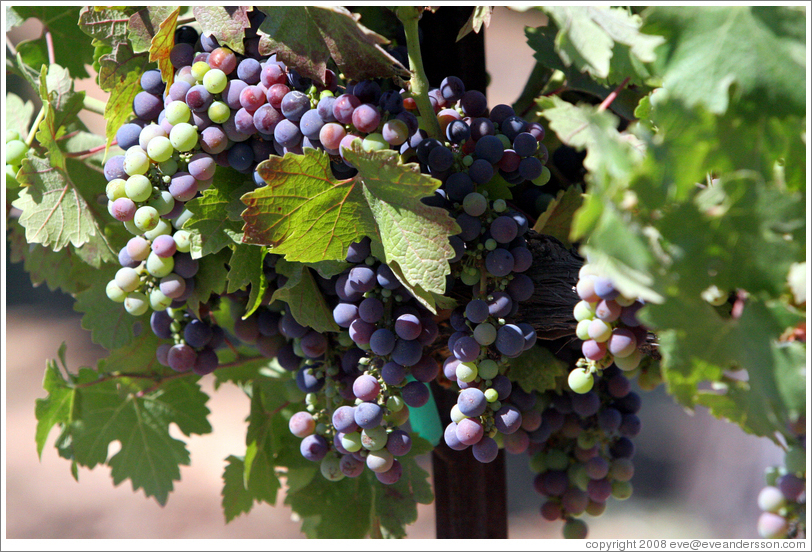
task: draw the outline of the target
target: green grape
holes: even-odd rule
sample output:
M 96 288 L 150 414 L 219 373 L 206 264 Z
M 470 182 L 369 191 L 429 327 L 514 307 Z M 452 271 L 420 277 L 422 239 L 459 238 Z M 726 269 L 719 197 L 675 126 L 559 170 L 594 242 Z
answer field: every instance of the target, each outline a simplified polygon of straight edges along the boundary
M 29 148 L 22 140 L 16 139 L 18 140 L 11 140 L 6 142 L 6 163 L 15 166 L 20 165 L 26 154 Z
M 227 104 L 221 101 L 214 101 L 208 109 L 208 115 L 212 122 L 219 124 L 223 124 L 230 118 L 231 111 Z
M 450 411 L 450 418 L 454 423 L 458 423 L 464 419 L 468 418 L 468 416 L 464 415 L 460 410 L 457 404 L 454 404 Z
M 467 286 L 473 286 L 479 284 L 481 277 L 480 271 L 468 272 L 463 271 L 460 276 L 460 280 Z
M 510 149 L 513 147 L 511 142 L 509 138 L 505 135 L 501 133 L 496 135 L 497 138 L 501 141 L 504 148 L 505 150 Z
M 152 195 L 153 187 L 149 179 L 143 175 L 136 175 L 130 176 L 125 183 L 125 190 L 126 196 L 134 202 L 139 203 L 146 201 Z
M 630 306 L 636 302 L 636 298 L 628 298 L 622 295 L 620 295 L 614 299 L 615 302 L 622 307 L 625 307 Z
M 349 452 L 356 452 L 362 449 L 361 434 L 357 432 L 353 432 L 342 435 L 340 439 L 342 446 Z
M 136 145 L 128 149 L 125 155 L 124 168 L 125 173 L 131 176 L 136 175 L 144 175 L 149 168 L 150 163 L 147 154 L 141 147 Z
M 595 311 L 596 303 L 589 303 L 582 300 L 577 303 L 574 308 L 573 313 L 575 320 L 579 322 L 583 320 L 591 319 L 595 316 Z
M 618 500 L 625 500 L 631 497 L 633 492 L 633 488 L 631 483 L 627 481 L 613 481 L 611 485 L 611 496 Z
M 177 230 L 173 235 L 178 251 L 184 253 L 188 253 L 191 248 L 191 233 L 185 230 Z
M 171 234 L 172 230 L 171 226 L 168 222 L 163 219 L 159 219 L 157 225 L 151 230 L 145 232 L 144 235 L 147 239 L 152 240 L 161 235 L 167 235 Z
M 210 69 L 203 77 L 203 85 L 207 91 L 213 94 L 218 94 L 224 91 L 228 83 L 228 79 L 225 73 L 219 69 Z
M 763 511 L 777 513 L 780 509 L 786 505 L 786 499 L 779 489 L 777 487 L 767 486 L 762 488 L 757 499 L 759 508 Z
M 383 426 L 379 426 L 369 429 L 363 429 L 361 433 L 361 443 L 364 448 L 371 451 L 379 451 L 385 447 L 388 437 L 386 430 Z
M 139 274 L 135 269 L 127 267 L 123 267 L 118 270 L 114 279 L 115 284 L 125 292 L 133 292 L 140 286 L 141 282 Z
M 384 416 L 384 421 L 389 424 L 393 426 L 400 426 L 407 422 L 409 418 L 410 413 L 410 409 L 406 408 L 402 408 L 402 409 L 396 412 L 392 412 Z
M 486 212 L 488 205 L 487 199 L 482 194 L 475 192 L 471 192 L 464 197 L 463 204 L 463 208 L 465 212 L 471 216 L 478 217 Z
M 544 186 L 550 181 L 551 177 L 551 173 L 549 168 L 543 165 L 541 173 L 536 179 L 532 180 L 533 184 L 537 186 Z
M 456 375 L 457 379 L 461 381 L 466 383 L 471 382 L 475 380 L 478 374 L 478 370 L 476 364 L 472 362 L 465 362 L 459 364 L 456 369 Z
M 16 177 L 19 167 L 10 165 L 5 165 L 5 173 L 6 189 L 17 189 L 20 185 Z
M 169 103 L 165 109 L 165 114 L 166 118 L 171 125 L 175 125 L 181 123 L 188 123 L 191 116 L 191 111 L 188 105 L 183 101 L 176 100 Z
M 346 477 L 340 468 L 340 460 L 335 456 L 329 455 L 322 459 L 320 466 L 320 472 L 328 481 L 338 481 Z
M 535 473 L 541 473 L 546 471 L 545 456 L 543 452 L 539 452 L 532 456 L 529 465 L 530 469 Z
M 507 205 L 504 199 L 498 199 L 493 202 L 493 208 L 495 212 L 500 213 L 506 210 L 507 209 Z
M 583 341 L 590 339 L 588 332 L 589 324 L 590 326 L 591 320 L 589 319 L 585 319 L 578 322 L 576 329 L 576 336 Z
M 386 406 L 390 411 L 394 412 L 398 412 L 404 408 L 405 404 L 402 398 L 398 396 L 390 396 L 386 402 Z
M 168 161 L 174 153 L 174 148 L 172 143 L 166 136 L 157 136 L 151 139 L 147 147 L 147 151 L 150 158 L 157 163 Z
M 635 349 L 635 351 L 630 355 L 626 357 L 622 358 L 614 357 L 614 364 L 619 368 L 624 371 L 631 371 L 635 369 L 639 364 L 643 357 L 642 353 L 639 349 Z
M 369 134 L 363 139 L 362 143 L 362 147 L 365 152 L 379 151 L 381 150 L 388 149 L 389 145 L 384 138 L 382 134 L 377 132 Z
M 150 199 L 147 204 L 155 208 L 161 217 L 169 213 L 174 207 L 175 201 L 170 192 L 166 190 L 164 190 Z
M 143 232 L 134 224 L 133 220 L 127 220 L 129 221 L 124 221 L 124 226 L 131 234 L 135 235 L 139 235 Z M 110 205 L 112 204 L 107 204 Z
M 151 252 L 146 261 L 146 269 L 149 274 L 157 278 L 162 278 L 168 276 L 174 270 L 174 260 L 172 257 L 164 258 L 158 256 L 153 252 Z
M 118 286 L 115 280 L 111 280 L 106 287 L 106 293 L 109 299 L 117 303 L 122 303 L 126 300 L 127 293 Z
M 158 212 L 154 207 L 146 206 L 142 206 L 137 209 L 134 215 L 133 220 L 136 227 L 141 231 L 146 232 L 153 229 L 157 226 L 160 219 Z
M 173 300 L 165 295 L 157 287 L 150 292 L 149 301 L 151 308 L 155 311 L 162 311 L 169 307 Z
M 473 336 L 480 345 L 487 346 L 495 342 L 497 335 L 497 329 L 491 323 L 481 323 L 474 329 Z M 488 376 L 482 375 L 482 367 L 481 363 L 479 368 L 480 372 L 480 376 L 484 379 L 491 379 L 496 376 Z
M 166 161 L 159 163 L 159 169 L 163 175 L 167 175 L 170 176 L 175 174 L 178 170 L 178 162 L 173 158 Z
M 491 388 L 490 388 L 485 391 L 484 395 L 485 395 L 486 399 L 489 403 L 493 403 L 498 400 L 498 393 L 495 389 Z
M 186 221 L 188 221 L 193 215 L 193 213 L 187 209 L 184 209 L 181 213 L 173 222 L 174 228 L 178 229 L 182 228 Z
M 174 126 L 170 132 L 169 139 L 171 143 L 178 151 L 183 152 L 191 151 L 198 144 L 198 133 L 196 128 L 187 123 L 181 123 Z
M 106 190 L 106 194 L 109 201 L 112 202 L 118 199 L 123 197 L 127 197 L 125 185 L 126 185 L 126 181 L 122 179 L 118 178 L 114 179 L 107 183 Z
M 207 72 L 211 69 L 207 62 L 199 61 L 194 63 L 191 67 L 191 74 L 197 82 L 201 82 Z
M 488 380 L 495 378 L 498 374 L 499 370 L 498 366 L 496 362 L 490 359 L 485 359 L 479 363 L 478 368 L 478 372 L 479 376 L 483 379 Z
M 587 491 L 588 485 L 590 479 L 586 471 L 585 464 L 578 462 L 571 465 L 566 471 L 569 479 L 576 487 L 585 492 Z
M 178 321 L 182 320 L 185 315 L 184 308 L 168 308 L 167 313 L 173 320 Z
M 575 368 L 570 374 L 568 378 L 568 383 L 571 389 L 575 392 L 581 394 L 589 392 L 592 388 L 594 384 L 594 379 L 591 373 L 583 368 Z
M 495 250 L 498 246 L 498 242 L 494 239 L 490 238 L 485 241 L 485 242 L 484 246 L 486 250 L 491 251 Z
M 19 132 L 15 130 L 7 130 L 5 142 L 8 143 L 12 141 L 17 140 L 19 141 L 23 139 L 22 138 Z
M 566 453 L 558 449 L 552 449 L 547 452 L 545 460 L 547 467 L 552 470 L 561 471 L 566 470 L 569 466 L 569 458 Z
M 134 316 L 139 316 L 145 314 L 149 307 L 149 302 L 145 294 L 138 292 L 130 292 L 124 301 L 125 310 L 130 314 Z

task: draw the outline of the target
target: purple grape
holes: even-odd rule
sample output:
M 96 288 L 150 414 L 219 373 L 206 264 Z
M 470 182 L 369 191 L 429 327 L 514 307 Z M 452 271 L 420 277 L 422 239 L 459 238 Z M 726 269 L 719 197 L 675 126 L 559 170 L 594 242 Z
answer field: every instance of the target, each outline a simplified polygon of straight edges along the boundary
M 124 165 L 125 155 L 116 155 L 107 160 L 104 167 L 104 176 L 108 182 L 118 178 L 126 180 L 130 177 L 124 170 Z
M 509 379 L 505 376 L 500 374 L 493 378 L 492 382 L 491 387 L 497 391 L 499 401 L 507 399 L 510 395 L 512 391 L 512 384 Z
M 504 120 L 511 116 L 515 115 L 515 112 L 512 107 L 504 104 L 500 104 L 493 107 L 490 112 L 490 120 L 497 125 L 501 125 Z
M 292 343 L 287 343 L 279 349 L 277 356 L 277 360 L 282 368 L 288 371 L 293 372 L 298 371 L 301 363 L 301 358 L 295 354 Z
M 412 441 L 410 436 L 407 432 L 400 429 L 396 429 L 389 434 L 386 446 L 387 450 L 395 457 L 402 456 L 407 454 L 410 452 L 412 445 Z
M 420 336 L 422 329 L 421 323 L 417 316 L 409 313 L 405 313 L 397 318 L 394 325 L 395 331 L 398 337 L 405 340 L 415 340 Z
M 398 339 L 392 352 L 392 360 L 404 366 L 409 367 L 415 365 L 422 358 L 422 346 L 418 340 L 411 340 Z
M 626 458 L 630 459 L 634 456 L 635 450 L 634 443 L 627 437 L 620 437 L 610 448 L 610 452 L 613 458 Z
M 170 51 L 169 58 L 171 63 L 174 68 L 178 69 L 183 67 L 192 65 L 194 57 L 194 49 L 193 45 L 186 43 L 176 43 Z
M 143 91 L 134 96 L 132 107 L 134 113 L 137 118 L 149 121 L 157 120 L 163 108 L 163 101 L 162 96 Z
M 131 147 L 139 144 L 139 138 L 142 127 L 135 123 L 126 123 L 120 127 L 116 134 L 116 139 L 120 148 L 126 151 Z
M 366 345 L 370 343 L 370 339 L 373 333 L 376 329 L 374 325 L 365 322 L 359 318 L 352 322 L 349 327 L 349 335 L 354 342 L 359 345 Z
M 364 429 L 371 429 L 380 425 L 383 419 L 383 410 L 378 404 L 371 402 L 363 402 L 355 407 L 355 423 L 360 427 Z
M 463 362 L 472 362 L 477 359 L 481 351 L 481 347 L 474 337 L 466 335 L 456 340 L 453 346 L 453 353 L 456 358 Z
M 186 95 L 185 100 L 190 109 L 194 112 L 206 112 L 214 100 L 214 96 L 209 92 L 205 88 L 203 85 L 195 85 L 190 88 Z
M 418 381 L 413 381 L 406 384 L 401 390 L 401 394 L 404 401 L 409 407 L 418 408 L 426 404 L 430 397 L 430 391 L 426 384 Z
M 390 361 L 385 364 L 381 369 L 381 376 L 385 383 L 389 385 L 398 385 L 405 379 L 406 373 L 406 368 L 394 362 Z
M 150 318 L 150 326 L 154 334 L 161 339 L 172 339 L 172 332 L 170 328 L 173 319 L 164 311 L 154 311 Z
M 411 367 L 411 372 L 414 378 L 418 381 L 428 383 L 435 379 L 439 373 L 440 367 L 437 361 L 432 357 L 428 355 L 423 355 L 419 361 L 415 365 Z
M 600 479 L 591 479 L 587 485 L 587 493 L 590 499 L 596 502 L 605 502 L 611 495 L 611 481 L 605 478 Z
M 379 328 L 371 336 L 369 342 L 370 347 L 373 353 L 380 356 L 385 356 L 391 354 L 395 346 L 395 336 L 392 331 L 386 328 Z
M 342 328 L 349 328 L 352 322 L 359 317 L 359 307 L 352 303 L 339 302 L 333 310 L 333 317 L 335 322 Z
M 525 343 L 523 334 L 520 328 L 513 324 L 506 324 L 498 329 L 497 336 L 495 344 L 498 351 L 502 354 L 510 358 L 514 358 L 523 352 Z
M 305 393 L 316 393 L 322 389 L 325 383 L 324 378 L 317 378 L 315 374 L 311 368 L 305 367 L 299 369 L 296 373 L 295 381 L 300 390 Z
M 619 430 L 620 434 L 626 437 L 635 437 L 641 432 L 641 420 L 634 414 L 624 414 L 622 417 L 622 421 Z
M 518 170 L 521 177 L 527 180 L 535 180 L 542 174 L 543 166 L 540 160 L 535 157 L 527 157 L 520 161 Z
M 470 216 L 466 213 L 462 213 L 455 218 L 457 223 L 461 229 L 459 236 L 463 241 L 468 242 L 472 241 L 479 237 L 482 227 L 479 218 Z
M 311 330 L 302 338 L 300 343 L 302 350 L 307 357 L 313 359 L 321 357 L 326 351 L 328 345 L 326 336 L 314 330 Z
M 241 98 L 242 91 L 250 85 L 242 80 L 232 79 L 234 80 L 229 80 L 224 90 L 221 94 L 222 101 L 231 109 L 235 111 L 240 109 L 242 107 Z
M 366 322 L 374 324 L 382 319 L 385 311 L 384 305 L 380 300 L 375 297 L 367 297 L 362 301 L 358 307 L 358 316 Z
M 237 78 L 249 84 L 254 85 L 260 82 L 260 77 L 263 69 L 258 60 L 249 57 L 242 60 L 237 67 Z
M 484 413 L 487 407 L 488 402 L 483 392 L 476 388 L 469 388 L 461 391 L 457 398 L 457 405 L 461 413 L 468 417 L 477 417 Z
M 211 347 L 206 347 L 197 353 L 197 355 L 193 369 L 196 374 L 201 376 L 209 374 L 215 371 L 219 364 L 219 360 L 215 351 Z
M 461 203 L 468 194 L 474 191 L 474 184 L 471 178 L 467 173 L 460 172 L 458 173 L 452 173 L 445 182 L 446 193 L 448 194 L 448 199 L 455 202 Z
M 375 286 L 377 281 L 375 271 L 367 266 L 357 266 L 349 271 L 348 282 L 349 286 L 358 293 L 365 293 L 372 290 Z
M 607 408 L 598 412 L 598 422 L 600 429 L 606 433 L 612 433 L 618 430 L 622 421 L 622 415 L 616 408 Z
M 515 432 L 521 427 L 522 419 L 521 413 L 518 409 L 511 405 L 503 405 L 494 415 L 494 424 L 498 431 L 505 434 L 510 434 Z
M 238 171 L 245 171 L 254 163 L 253 150 L 250 145 L 244 142 L 240 142 L 233 145 L 228 151 L 228 159 L 231 167 Z
M 290 339 L 302 338 L 308 333 L 309 329 L 305 326 L 298 323 L 290 313 L 286 313 L 281 317 L 279 325 L 280 333 Z
M 300 444 L 300 451 L 303 457 L 312 461 L 320 461 L 325 457 L 328 451 L 328 442 L 320 435 L 312 434 L 305 437 Z
M 492 275 L 498 277 L 503 277 L 508 275 L 513 270 L 514 264 L 514 260 L 512 255 L 507 249 L 501 248 L 497 248 L 487 254 L 485 261 L 486 270 Z
M 442 81 L 439 89 L 442 96 L 447 103 L 452 104 L 461 99 L 465 93 L 465 87 L 463 81 L 457 77 L 453 76 L 448 76 Z
M 302 137 L 301 131 L 295 123 L 288 119 L 284 119 L 278 122 L 273 130 L 274 139 L 284 148 L 293 148 L 301 143 Z
M 337 121 L 333 112 L 333 107 L 336 101 L 335 96 L 326 96 L 321 98 L 316 109 L 319 117 L 324 123 Z
M 489 463 L 496 459 L 499 451 L 499 447 L 495 440 L 485 435 L 481 440 L 472 446 L 472 452 L 476 460 L 482 463 Z
M 469 445 L 464 444 L 458 439 L 456 430 L 458 425 L 452 421 L 445 429 L 443 438 L 446 445 L 453 450 L 457 450 L 458 451 L 466 449 Z
M 586 418 L 596 414 L 600 408 L 601 404 L 600 397 L 593 391 L 582 394 L 573 394 L 571 397 L 573 411 L 581 417 Z
M 178 201 L 185 202 L 193 198 L 198 193 L 198 183 L 196 179 L 187 172 L 180 171 L 172 175 L 169 187 L 169 191 L 173 198 Z
M 482 137 L 476 141 L 474 152 L 480 160 L 484 160 L 490 165 L 498 163 L 501 159 L 505 150 L 504 146 L 501 141 L 495 136 L 488 135 Z
M 177 372 L 186 372 L 192 370 L 196 360 L 197 354 L 192 347 L 184 343 L 173 345 L 169 350 L 167 357 L 167 362 L 170 368 Z

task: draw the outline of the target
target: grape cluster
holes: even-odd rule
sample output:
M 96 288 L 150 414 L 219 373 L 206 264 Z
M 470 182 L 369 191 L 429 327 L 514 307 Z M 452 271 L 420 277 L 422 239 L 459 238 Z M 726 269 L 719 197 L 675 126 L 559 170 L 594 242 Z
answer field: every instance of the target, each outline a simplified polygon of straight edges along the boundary
M 13 189 L 19 187 L 20 185 L 16 178 L 17 173 L 19 172 L 21 163 L 30 148 L 21 138 L 20 134 L 17 131 L 9 130 L 6 135 L 6 143 L 5 147 L 6 155 L 5 178 L 7 189 Z
M 759 535 L 763 538 L 806 538 L 806 476 L 807 468 L 805 431 L 805 416 L 800 416 L 789 428 L 795 437 L 795 442 L 791 444 L 785 456 L 784 466 L 768 468 L 765 477 L 767 486 L 762 489 L 758 497 L 758 505 L 762 511 L 757 524 Z
M 570 373 L 568 380 L 571 389 L 578 393 L 587 393 L 594 385 L 593 374 L 598 373 L 606 367 L 612 364 L 625 371 L 635 370 L 644 356 L 640 348 L 647 340 L 647 330 L 637 318 L 637 313 L 644 305 L 643 301 L 623 296 L 608 278 L 596 274 L 592 266 L 585 263 L 580 272 L 576 290 L 580 300 L 574 308 L 574 317 L 577 322 L 576 336 L 583 341 L 582 346 L 583 359 L 579 362 L 579 366 Z

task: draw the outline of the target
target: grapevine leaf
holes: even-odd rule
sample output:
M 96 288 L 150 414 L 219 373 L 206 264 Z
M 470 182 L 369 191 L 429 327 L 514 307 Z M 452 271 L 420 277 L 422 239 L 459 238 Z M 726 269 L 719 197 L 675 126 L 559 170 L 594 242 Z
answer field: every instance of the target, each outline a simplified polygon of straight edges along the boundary
M 338 260 L 336 261 L 324 261 L 316 263 L 311 263 L 307 265 L 310 268 L 316 270 L 321 277 L 325 279 L 329 279 L 336 275 L 340 274 L 354 265 L 345 261 Z
M 224 292 L 226 287 L 228 270 L 226 266 L 230 257 L 230 250 L 222 250 L 214 254 L 208 255 L 198 260 L 199 266 L 198 272 L 195 279 L 196 284 L 194 290 L 191 295 L 187 300 L 187 304 L 196 317 L 200 318 L 200 305 L 207 302 L 212 294 L 220 294 Z
M 170 58 L 170 53 L 174 46 L 174 34 L 180 9 L 180 6 L 169 14 L 160 24 L 158 32 L 152 38 L 149 49 L 149 58 L 151 62 L 157 62 L 161 73 L 162 79 L 165 83 L 167 93 L 170 86 L 173 84 L 175 71 Z
M 430 475 L 417 464 L 412 454 L 410 456 L 398 458 L 403 470 L 401 478 L 395 483 L 391 485 L 381 485 L 373 487 L 373 513 L 380 522 L 381 530 L 387 538 L 406 538 L 405 526 L 413 523 L 418 519 L 417 503 L 430 504 L 434 499 L 428 479 Z
M 241 241 L 242 235 L 242 219 L 239 214 L 245 206 L 239 199 L 242 194 L 255 188 L 252 183 L 246 182 L 244 176 L 234 171 L 216 171 L 213 184 L 199 196 L 186 203 L 184 207 L 193 214 L 184 225 L 184 229 L 192 231 L 191 241 L 192 245 L 191 254 L 194 259 L 218 252 L 225 247 Z
M 507 200 L 513 199 L 513 197 L 510 185 L 497 171 L 490 180 L 486 184 L 478 186 L 477 188 L 480 192 L 487 191 L 487 195 L 490 200 L 502 199 Z
M 583 192 L 578 184 L 563 190 L 559 190 L 555 198 L 549 203 L 547 208 L 538 218 L 533 228 L 534 231 L 555 237 L 567 247 L 573 247 L 569 240 L 574 213 L 583 205 Z
M 244 317 L 249 317 L 261 304 L 268 284 L 263 269 L 263 262 L 267 249 L 262 247 L 241 244 L 235 246 L 229 265 L 227 293 L 232 293 L 250 285 L 250 293 Z
M 108 8 L 96 9 L 93 7 L 83 7 L 80 13 L 79 22 L 80 29 L 86 34 L 110 47 L 127 40 L 128 23 L 130 19 L 129 9 Z
M 150 52 L 153 40 L 159 34 L 162 23 L 167 22 L 174 16 L 175 19 L 180 8 L 174 8 L 171 6 L 152 6 L 141 9 L 130 17 L 128 25 L 128 36 L 134 53 Z
M 805 57 L 806 33 L 803 8 L 776 6 L 704 6 L 689 10 L 672 7 L 657 6 L 646 10 L 644 32 L 665 36 L 666 45 L 658 62 L 659 73 L 663 75 L 663 85 L 673 97 L 681 100 L 691 107 L 701 103 L 712 113 L 721 114 L 727 110 L 730 101 L 748 103 L 757 116 L 794 114 L 803 117 L 806 113 Z M 697 76 L 702 76 L 703 86 L 695 86 Z
M 21 19 L 34 18 L 39 19 L 44 27 L 44 31 L 50 32 L 53 38 L 55 63 L 66 68 L 77 78 L 85 78 L 89 77 L 84 65 L 91 65 L 93 60 L 93 51 L 87 38 L 77 23 L 80 18 L 81 6 L 55 6 L 51 5 L 31 6 L 23 6 L 19 5 L 12 8 Z M 44 36 L 17 45 L 18 50 L 26 51 L 31 46 L 43 52 L 47 52 Z M 38 70 L 39 66 L 32 66 Z M 48 66 L 46 53 L 45 59 Z
M 130 478 L 134 491 L 143 488 L 146 496 L 153 496 L 159 504 L 164 505 L 173 486 L 173 481 L 180 479 L 179 466 L 190 464 L 189 453 L 184 442 L 170 437 L 168 424 L 173 423 L 187 436 L 212 432 L 207 419 L 209 412 L 206 403 L 208 397 L 193 380 L 175 380 L 165 383 L 158 389 L 140 396 L 135 394 L 123 394 L 116 381 L 110 380 L 94 383 L 81 390 L 81 417 L 73 425 L 73 450 L 79 463 L 88 467 L 107 461 L 110 466 L 114 485 Z M 107 459 L 107 448 L 112 441 L 119 441 L 122 448 L 111 458 Z
M 112 350 L 108 356 L 98 361 L 96 371 L 101 374 L 115 372 L 164 375 L 172 372 L 157 361 L 156 350 L 159 345 L 167 342 L 155 336 L 153 332 L 144 327 L 147 323 L 146 319 L 140 333 L 128 343 Z
M 69 422 L 75 399 L 75 390 L 71 389 L 63 377 L 56 360 L 51 359 L 47 363 L 43 385 L 43 389 L 49 394 L 43 399 L 37 399 L 35 410 L 37 425 L 35 437 L 38 455 L 41 459 L 46 440 L 52 428 L 57 424 L 64 425 Z M 64 358 L 65 346 L 64 341 L 60 347 L 58 355 L 63 367 L 66 371 Z
M 99 84 L 103 91 L 110 92 L 110 97 L 106 103 L 104 117 L 106 121 L 106 132 L 108 149 L 115 138 L 116 133 L 120 127 L 131 119 L 133 101 L 137 93 L 141 91 L 140 84 L 141 76 L 149 66 L 149 56 L 145 53 L 134 53 L 128 42 L 118 43 L 112 53 L 100 57 Z
M 245 37 L 245 30 L 251 26 L 248 16 L 250 8 L 233 6 L 195 6 L 193 11 L 195 18 L 201 26 L 202 34 L 214 36 L 222 46 L 226 46 L 240 54 L 245 53 L 243 41 Z
M 510 369 L 509 373 L 511 380 L 516 382 L 527 392 L 535 391 L 542 393 L 556 388 L 557 381 L 568 374 L 567 364 L 556 358 L 547 348 L 540 346 L 535 346 L 510 361 Z
M 5 127 L 7 131 L 16 131 L 20 134 L 22 141 L 27 138 L 28 133 L 34 111 L 34 105 L 30 100 L 25 102 L 15 94 L 10 92 L 6 94 L 5 104 Z
M 245 466 L 243 478 L 246 489 L 250 492 L 255 500 L 274 505 L 276 501 L 276 496 L 281 487 L 281 483 L 275 473 L 275 466 L 274 453 L 277 444 L 275 432 L 278 427 L 274 425 L 274 410 L 269 410 L 263 400 L 267 396 L 272 395 L 275 399 L 281 395 L 278 382 L 271 383 L 266 377 L 254 382 L 251 403 L 251 408 L 249 416 L 249 427 L 246 436 L 247 448 L 245 458 Z M 266 386 L 273 385 L 277 393 L 269 393 L 261 388 Z
M 433 193 L 440 182 L 419 173 L 416 165 L 399 165 L 396 154 L 381 152 L 364 153 L 355 141 L 352 148 L 345 150 L 348 160 L 358 167 L 360 173 L 351 179 L 336 181 L 332 176 L 328 157 L 324 152 L 306 149 L 304 155 L 288 155 L 263 161 L 257 169 L 268 185 L 246 195 L 241 199 L 248 206 L 242 217 L 246 220 L 244 242 L 274 246 L 274 253 L 283 254 L 288 261 L 309 262 L 344 259 L 348 245 L 367 236 L 383 243 L 387 263 L 398 262 L 411 285 L 418 285 L 428 292 L 445 293 L 445 275 L 449 273 L 448 259 L 454 256 L 447 237 L 459 231 L 455 222 L 441 209 L 424 205 L 419 199 Z
M 260 54 L 265 55 L 275 52 L 280 60 L 297 69 L 301 75 L 324 84 L 328 59 L 332 56 L 339 69 L 348 79 L 359 80 L 399 76 L 408 78 L 408 71 L 394 58 L 382 49 L 380 45 L 389 43 L 387 39 L 371 31 L 359 23 L 360 15 L 351 13 L 343 7 L 299 6 L 274 6 L 261 8 L 268 16 L 260 26 Z
M 295 513 L 302 518 L 302 531 L 310 538 L 360 539 L 366 536 L 370 529 L 371 511 L 373 496 L 372 485 L 380 485 L 373 475 L 366 473 L 357 478 L 347 478 L 337 481 L 330 481 L 317 474 L 309 484 L 295 492 L 289 491 L 285 499 L 285 504 L 290 506 Z
M 458 42 L 472 31 L 478 34 L 482 28 L 483 24 L 486 28 L 489 26 L 493 7 L 491 6 L 476 6 L 466 23 L 460 30 L 457 36 L 456 41 Z
M 252 509 L 254 500 L 253 495 L 245 488 L 243 477 L 245 467 L 244 458 L 231 455 L 226 458 L 227 465 L 222 476 L 224 483 L 223 489 L 221 493 L 222 497 L 222 505 L 226 523 L 228 523 L 243 513 L 247 513 Z
M 143 324 L 148 324 L 148 318 L 146 314 L 135 318 L 125 310 L 122 304 L 111 301 L 106 295 L 106 283 L 115 278 L 115 269 L 111 267 L 100 271 L 99 283 L 84 290 L 76 295 L 74 310 L 84 314 L 81 321 L 83 329 L 91 331 L 91 338 L 93 342 L 110 350 L 125 346 L 134 339 L 134 324 L 139 321 Z
M 319 287 L 309 270 L 303 264 L 288 262 L 280 258 L 276 265 L 277 273 L 288 278 L 284 286 L 276 290 L 272 297 L 272 302 L 278 300 L 283 301 L 287 303 L 294 318 L 299 324 L 310 327 L 319 332 L 340 331 L 333 318 L 332 310 L 327 303 Z

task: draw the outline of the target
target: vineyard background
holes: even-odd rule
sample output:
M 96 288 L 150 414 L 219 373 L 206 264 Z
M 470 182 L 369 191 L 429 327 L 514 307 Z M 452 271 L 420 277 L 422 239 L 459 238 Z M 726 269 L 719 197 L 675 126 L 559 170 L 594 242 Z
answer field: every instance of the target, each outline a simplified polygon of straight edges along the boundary
M 244 421 L 249 405 L 241 391 L 228 385 L 215 392 L 204 378 L 203 389 L 212 396 L 209 406 L 213 434 L 188 440 L 193 465 L 181 468 L 182 477 L 165 509 L 131 490 L 129 483 L 112 487 L 108 469 L 80 470 L 80 485 L 68 477 L 67 466 L 51 449 L 52 436 L 39 463 L 34 442 L 34 400 L 45 395 L 40 386 L 46 359 L 52 357 L 62 341 L 68 342 L 68 366 L 91 365 L 105 354 L 80 327 L 78 314 L 72 312 L 70 299 L 41 288 L 33 291 L 21 265 L 11 265 L 7 257 L 6 371 L 6 525 L 9 538 L 303 538 L 297 521 L 291 520 L 291 511 L 281 504 L 284 494 L 280 493 L 276 509 L 263 505 L 225 526 L 220 505 L 221 476 L 226 455 L 243 449 Z M 686 538 L 755 538 L 758 513 L 756 497 L 763 484 L 763 468 L 781 462 L 782 452 L 769 441 L 745 435 L 738 427 L 716 420 L 700 408 L 690 417 L 659 389 L 645 395 L 645 407 L 640 414 L 644 429 L 634 442 L 637 446 L 635 492 L 629 501 L 615 502 L 606 514 L 589 522 L 591 538 L 673 537 Z M 487 65 L 492 84 L 487 91 L 490 104 L 513 102 L 533 64 L 531 50 L 524 44 L 523 26 L 541 24 L 542 14 L 520 14 L 497 7 L 486 35 Z M 539 523 L 538 502 L 524 457 L 507 456 L 510 527 L 511 538 L 560 538 L 559 525 Z M 408 529 L 410 538 L 434 538 L 434 506 L 418 505 L 419 521 Z M 13 44 L 38 31 L 28 24 L 9 33 Z M 97 98 L 107 99 L 89 78 L 76 87 Z M 92 130 L 102 132 L 101 117 L 85 113 L 85 121 Z M 426 470 L 432 471 L 427 457 L 421 463 Z

